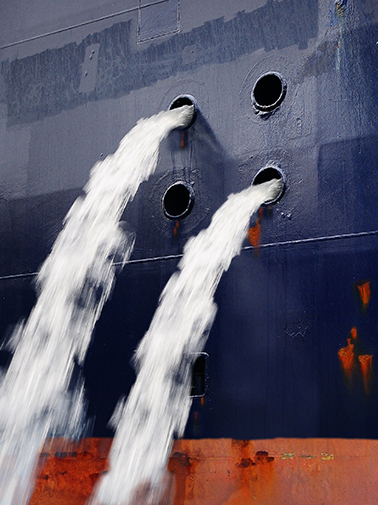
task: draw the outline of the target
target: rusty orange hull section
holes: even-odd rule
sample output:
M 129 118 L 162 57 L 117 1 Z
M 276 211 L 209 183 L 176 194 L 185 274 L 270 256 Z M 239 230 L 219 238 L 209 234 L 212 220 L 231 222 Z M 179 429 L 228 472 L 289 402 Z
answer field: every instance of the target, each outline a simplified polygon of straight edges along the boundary
M 174 505 L 245 505 L 249 504 L 264 505 L 375 505 L 378 501 L 378 440 L 316 439 L 281 439 L 242 441 L 227 439 L 180 440 L 175 442 L 169 464 L 169 469 L 173 476 L 175 495 Z M 41 457 L 40 471 L 30 505 L 84 505 L 97 480 L 107 468 L 107 457 L 111 444 L 111 439 L 87 439 L 75 445 L 56 440 L 49 443 Z

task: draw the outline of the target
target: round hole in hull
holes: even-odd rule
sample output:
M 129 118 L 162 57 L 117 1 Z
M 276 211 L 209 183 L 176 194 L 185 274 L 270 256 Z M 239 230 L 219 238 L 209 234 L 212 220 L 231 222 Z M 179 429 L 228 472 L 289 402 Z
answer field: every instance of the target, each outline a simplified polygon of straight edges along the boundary
M 194 201 L 194 194 L 192 189 L 186 182 L 179 181 L 170 186 L 163 195 L 162 202 L 164 213 L 169 219 L 180 219 L 186 217 L 191 212 Z
M 178 96 L 173 100 L 169 106 L 169 110 L 170 110 L 181 107 L 185 105 L 192 106 L 194 107 L 194 110 L 192 119 L 188 125 L 181 129 L 186 129 L 190 128 L 193 124 L 195 122 L 198 108 L 197 103 L 195 99 L 192 95 L 188 94 L 184 94 Z
M 275 72 L 270 72 L 262 75 L 256 82 L 251 93 L 253 105 L 260 111 L 271 111 L 278 107 L 286 96 L 286 84 L 282 76 Z
M 263 205 L 269 205 L 274 203 L 278 201 L 282 196 L 285 190 L 285 183 L 284 176 L 282 172 L 279 168 L 273 166 L 269 166 L 263 168 L 257 172 L 252 182 L 252 185 L 257 185 L 273 180 L 271 179 L 276 179 L 281 181 L 281 188 L 278 194 L 274 199 L 268 201 Z

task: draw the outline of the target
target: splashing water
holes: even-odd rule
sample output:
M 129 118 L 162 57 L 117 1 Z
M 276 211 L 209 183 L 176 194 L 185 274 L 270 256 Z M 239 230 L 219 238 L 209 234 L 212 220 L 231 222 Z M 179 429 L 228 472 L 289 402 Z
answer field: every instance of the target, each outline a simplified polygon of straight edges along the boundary
M 203 349 L 216 313 L 216 307 L 213 297 L 222 274 L 229 266 L 233 257 L 239 253 L 246 235 L 250 217 L 264 201 L 272 200 L 278 195 L 282 185 L 281 181 L 273 180 L 257 186 L 252 186 L 237 194 L 231 195 L 226 202 L 215 214 L 209 227 L 187 243 L 182 260 L 179 264 L 179 271 L 173 274 L 162 293 L 160 302 L 149 329 L 138 347 L 135 359 L 138 371 L 137 379 L 125 404 L 120 403 L 113 417 L 113 424 L 118 425 L 110 456 L 110 472 L 103 477 L 90 503 L 94 505 L 129 505 L 158 503 L 164 492 L 165 469 L 175 435 L 182 436 L 190 410 L 191 366 L 196 354 Z
M 159 144 L 173 128 L 186 126 L 193 114 L 192 106 L 159 113 L 150 119 L 142 120 L 125 136 L 116 152 L 94 166 L 85 189 L 85 197 L 76 200 L 65 219 L 65 225 L 40 271 L 37 281 L 39 292 L 37 302 L 24 326 L 20 326 L 11 338 L 10 345 L 15 354 L 0 386 L 0 505 L 26 505 L 34 484 L 33 479 L 40 450 L 47 435 L 62 434 L 66 436 L 78 436 L 84 424 L 83 387 L 76 387 L 73 395 L 68 392 L 75 362 L 82 363 L 86 353 L 94 326 L 115 282 L 114 263 L 117 257 L 124 264 L 130 256 L 135 238 L 123 232 L 119 225 L 119 220 L 129 200 L 133 198 L 141 182 L 152 174 L 157 164 Z

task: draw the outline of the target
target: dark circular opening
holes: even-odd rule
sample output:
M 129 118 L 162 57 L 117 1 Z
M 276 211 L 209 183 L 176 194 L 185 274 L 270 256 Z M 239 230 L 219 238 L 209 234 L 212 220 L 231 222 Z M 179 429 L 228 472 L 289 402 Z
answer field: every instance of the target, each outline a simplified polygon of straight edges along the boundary
M 194 197 L 192 189 L 186 184 L 182 182 L 178 182 L 169 187 L 165 193 L 162 200 L 163 209 L 166 216 L 171 219 L 177 219 L 185 217 L 189 214 L 191 210 L 193 205 Z
M 256 82 L 252 92 L 253 104 L 260 110 L 267 111 L 272 110 L 280 104 L 284 98 L 286 93 L 286 86 L 283 79 L 279 74 L 273 73 L 268 73 L 261 76 Z
M 285 186 L 283 173 L 277 168 L 270 166 L 272 167 L 267 167 L 260 170 L 256 175 L 253 180 L 252 185 L 257 185 L 273 180 L 271 179 L 276 179 L 281 181 L 281 189 L 277 196 L 273 199 L 269 201 L 265 202 L 265 204 L 271 204 L 277 202 L 282 196 L 284 192 Z
M 181 107 L 185 105 L 194 107 L 194 111 L 192 119 L 188 125 L 184 128 L 181 129 L 186 129 L 193 125 L 194 121 L 195 121 L 198 107 L 197 108 L 197 103 L 195 99 L 192 95 L 186 94 L 188 95 L 181 95 L 175 98 L 171 103 L 169 107 L 169 111 L 170 110 Z
M 186 95 L 182 95 L 184 96 L 180 96 L 173 101 L 169 108 L 170 110 L 181 107 L 185 105 L 192 106 L 190 105 L 194 105 L 194 104 L 190 97 Z

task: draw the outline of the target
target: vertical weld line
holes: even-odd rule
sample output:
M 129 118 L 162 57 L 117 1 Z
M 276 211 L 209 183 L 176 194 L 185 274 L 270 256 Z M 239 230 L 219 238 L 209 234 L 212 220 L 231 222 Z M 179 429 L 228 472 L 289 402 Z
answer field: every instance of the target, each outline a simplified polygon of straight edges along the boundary
M 180 0 L 177 0 L 177 29 L 179 33 L 181 30 L 181 13 L 180 9 L 181 5 L 180 4 Z
M 140 43 L 141 24 L 141 0 L 138 0 L 138 13 L 137 30 L 137 43 Z

